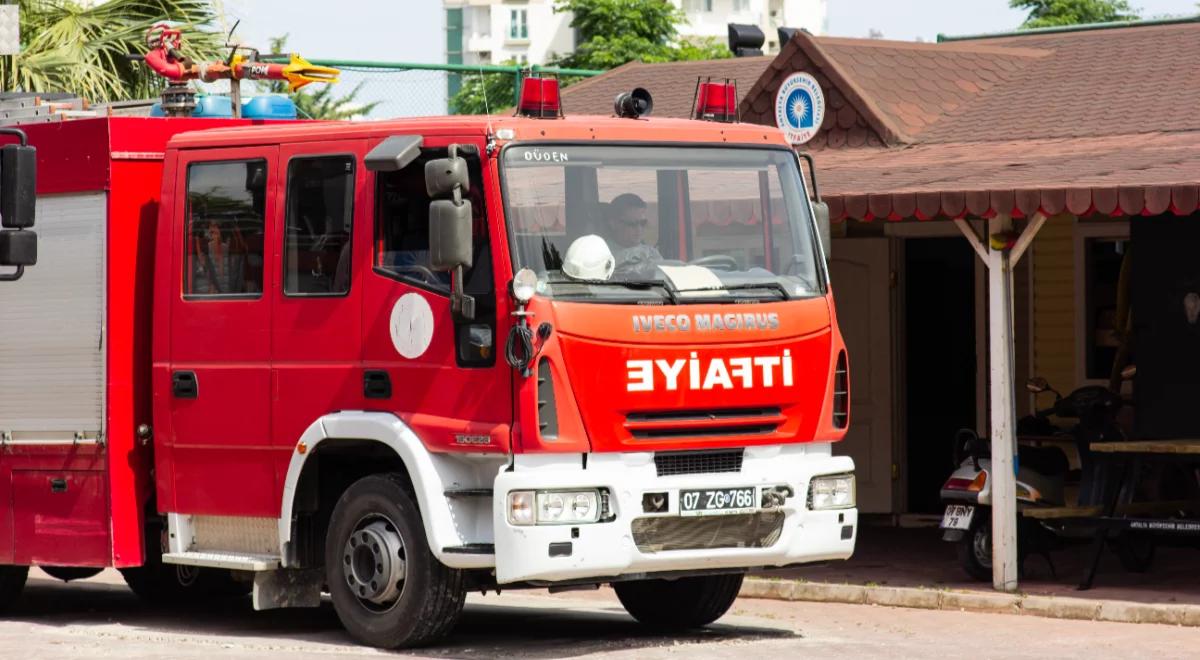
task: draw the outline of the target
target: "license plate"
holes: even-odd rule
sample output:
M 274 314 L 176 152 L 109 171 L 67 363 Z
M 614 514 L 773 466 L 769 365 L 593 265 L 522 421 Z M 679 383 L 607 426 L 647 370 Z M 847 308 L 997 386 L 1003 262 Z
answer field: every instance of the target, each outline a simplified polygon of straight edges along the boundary
M 975 506 L 959 505 L 950 505 L 946 507 L 942 521 L 940 525 L 940 529 L 948 529 L 965 530 L 969 529 L 973 516 L 975 510 Z
M 756 512 L 758 508 L 757 489 L 753 487 L 691 490 L 680 490 L 680 515 L 687 516 L 721 515 Z

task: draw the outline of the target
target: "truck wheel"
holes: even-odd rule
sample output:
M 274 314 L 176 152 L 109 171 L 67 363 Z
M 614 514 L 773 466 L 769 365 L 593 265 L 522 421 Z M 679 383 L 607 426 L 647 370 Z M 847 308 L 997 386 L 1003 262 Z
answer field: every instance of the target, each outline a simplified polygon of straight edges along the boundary
M 644 580 L 614 583 L 613 587 L 621 603 L 629 614 L 641 623 L 659 628 L 682 629 L 700 627 L 711 623 L 724 615 L 731 606 L 739 593 L 743 580 L 743 574 L 688 577 L 671 580 L 662 579 Z
M 334 509 L 326 537 L 325 554 L 326 580 L 333 604 L 341 622 L 353 638 L 367 645 L 389 649 L 427 644 L 447 634 L 457 622 L 465 602 L 465 590 L 462 571 L 446 567 L 430 552 L 419 509 L 404 487 L 400 475 L 386 474 L 365 477 L 352 484 L 340 497 Z
M 970 528 L 959 543 L 957 549 L 960 564 L 967 575 L 978 581 L 985 582 L 991 582 L 993 573 L 992 562 L 992 549 L 990 511 L 983 510 L 989 515 L 981 516 L 977 515 Z
M 147 527 L 145 554 L 145 563 L 140 567 L 120 569 L 125 582 L 140 599 L 156 605 L 185 606 L 199 601 L 223 598 L 243 597 L 249 594 L 252 588 L 252 582 L 235 580 L 229 570 L 162 563 L 162 544 L 163 522 L 150 522 Z
M 0 613 L 7 611 L 20 595 L 26 582 L 29 566 L 0 566 Z

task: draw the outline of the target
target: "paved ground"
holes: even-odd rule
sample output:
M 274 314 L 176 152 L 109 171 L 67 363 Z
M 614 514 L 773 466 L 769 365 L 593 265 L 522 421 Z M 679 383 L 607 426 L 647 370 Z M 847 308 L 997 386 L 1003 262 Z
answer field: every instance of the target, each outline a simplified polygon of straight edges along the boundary
M 647 632 L 625 615 L 609 590 L 549 597 L 540 591 L 471 598 L 463 620 L 449 644 L 409 655 L 424 657 L 483 658 L 503 657 L 722 658 L 766 657 L 943 659 L 950 654 L 968 654 L 973 658 L 1058 658 L 1195 657 L 1200 631 L 1179 627 L 1054 620 L 1006 615 L 927 611 L 866 606 L 741 600 L 723 621 L 700 633 L 672 636 Z M 145 608 L 123 587 L 117 574 L 108 572 L 91 580 L 65 585 L 35 573 L 17 610 L 0 623 L 0 657 L 24 660 L 76 658 L 277 658 L 371 656 L 383 653 L 353 645 L 342 633 L 332 608 L 254 613 L 245 602 L 207 611 L 161 612 Z

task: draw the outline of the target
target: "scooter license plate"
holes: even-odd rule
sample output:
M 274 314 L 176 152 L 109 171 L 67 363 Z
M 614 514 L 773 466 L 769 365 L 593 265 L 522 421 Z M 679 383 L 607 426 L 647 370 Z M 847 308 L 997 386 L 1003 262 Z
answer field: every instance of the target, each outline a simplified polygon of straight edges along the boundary
M 950 505 L 946 507 L 943 518 L 940 525 L 940 529 L 950 529 L 965 530 L 969 529 L 975 510 L 975 506 L 959 505 Z

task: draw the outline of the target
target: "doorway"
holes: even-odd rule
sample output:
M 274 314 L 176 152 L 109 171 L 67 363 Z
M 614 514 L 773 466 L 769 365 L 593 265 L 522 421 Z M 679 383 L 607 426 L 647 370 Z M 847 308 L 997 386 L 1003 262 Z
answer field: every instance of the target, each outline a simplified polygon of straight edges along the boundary
M 940 486 L 955 467 L 953 442 L 957 429 L 976 428 L 977 387 L 976 303 L 975 292 L 975 256 L 969 244 L 960 237 L 907 239 L 903 241 L 905 366 L 903 379 L 905 406 L 904 420 L 908 511 L 912 513 L 935 513 L 941 511 Z

